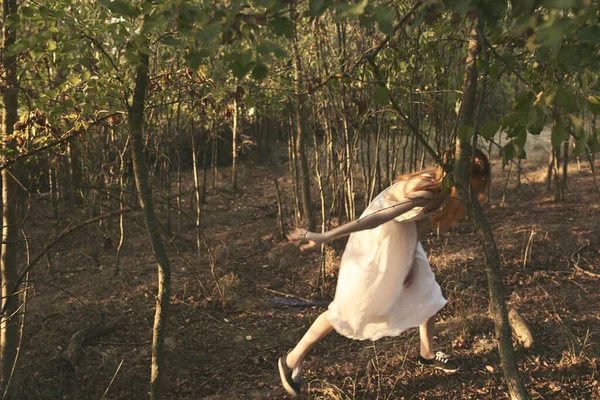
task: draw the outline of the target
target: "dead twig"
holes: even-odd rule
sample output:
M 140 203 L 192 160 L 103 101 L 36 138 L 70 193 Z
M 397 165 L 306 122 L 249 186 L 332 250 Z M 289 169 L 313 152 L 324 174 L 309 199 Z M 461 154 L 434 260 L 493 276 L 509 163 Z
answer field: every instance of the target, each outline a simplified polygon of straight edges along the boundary
M 305 302 L 312 303 L 312 301 L 301 297 L 296 295 L 291 294 L 278 291 L 265 287 L 260 284 L 252 279 L 239 273 L 240 272 L 236 272 L 236 274 L 242 278 L 247 280 L 255 284 L 257 288 L 259 288 L 270 293 L 271 293 L 286 297 L 293 298 L 300 300 Z
M 589 245 L 589 240 L 588 242 L 579 247 L 576 251 L 572 253 L 570 259 L 575 270 L 582 273 L 595 278 L 600 278 L 600 274 L 589 271 L 579 266 L 579 262 L 581 259 L 580 253 L 583 249 Z
M 122 359 L 116 370 L 116 371 L 112 378 L 103 395 L 101 399 L 102 400 L 105 398 L 117 375 L 123 364 L 125 360 L 126 359 Z

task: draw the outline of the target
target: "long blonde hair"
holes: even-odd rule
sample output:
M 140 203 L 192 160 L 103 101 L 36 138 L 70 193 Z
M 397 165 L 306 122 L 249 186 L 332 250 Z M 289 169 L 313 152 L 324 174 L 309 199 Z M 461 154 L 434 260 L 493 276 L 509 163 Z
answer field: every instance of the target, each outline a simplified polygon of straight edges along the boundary
M 436 197 L 429 205 L 425 207 L 425 212 L 433 214 L 430 220 L 430 225 L 443 229 L 449 228 L 459 222 L 465 214 L 464 207 L 461 202 L 454 186 L 448 189 L 444 189 L 444 179 L 446 174 L 444 170 L 441 166 L 426 169 L 397 177 L 393 183 L 419 178 L 422 181 L 408 192 L 425 191 L 433 193 Z M 474 154 L 474 158 L 471 163 L 470 173 L 471 183 L 477 183 L 477 185 L 473 185 L 477 191 L 477 195 L 480 200 L 485 200 L 491 183 L 491 167 L 488 157 L 480 149 L 475 149 Z M 453 153 L 448 152 L 444 158 L 445 163 L 449 157 L 448 155 Z

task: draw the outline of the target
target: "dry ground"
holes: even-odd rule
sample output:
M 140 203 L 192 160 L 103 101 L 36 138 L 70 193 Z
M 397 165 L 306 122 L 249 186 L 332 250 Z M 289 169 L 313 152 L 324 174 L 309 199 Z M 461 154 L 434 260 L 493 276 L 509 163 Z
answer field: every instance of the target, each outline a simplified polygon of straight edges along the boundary
M 248 164 L 242 171 L 240 191 L 227 190 L 227 176 L 222 176 L 219 191 L 210 190 L 203 212 L 203 229 L 216 259 L 216 274 L 223 296 L 218 293 L 206 256 L 196 254 L 194 224 L 186 220 L 173 239 L 190 266 L 169 246 L 172 264 L 172 297 L 166 344 L 167 375 L 164 384 L 165 399 L 284 399 L 276 368 L 277 358 L 299 339 L 323 308 L 274 305 L 268 299 L 286 297 L 281 293 L 318 300 L 330 300 L 335 287 L 335 269 L 344 243 L 338 243 L 328 257 L 328 278 L 322 299 L 316 286 L 319 253 L 302 253 L 279 236 L 276 221 L 277 209 L 272 179 L 279 177 L 288 222 L 292 203 L 287 167 L 264 167 Z M 156 268 L 139 212 L 126 219 L 127 234 L 118 277 L 114 275 L 115 251 L 102 249 L 102 231 L 96 224 L 61 242 L 52 252 L 52 270 L 45 263 L 37 266 L 30 278 L 32 283 L 14 397 L 22 399 L 102 399 L 139 399 L 148 398 Z M 508 305 L 518 309 L 531 324 L 538 344 L 532 351 L 516 346 L 520 369 L 532 399 L 600 399 L 598 380 L 600 311 L 600 279 L 574 271 L 571 259 L 579 260 L 579 267 L 600 273 L 600 200 L 584 162 L 580 173 L 573 163 L 565 203 L 554 203 L 544 188 L 543 173 L 528 163 L 528 181 L 518 191 L 511 177 L 504 206 L 500 206 L 506 172 L 495 166 L 496 185 L 486 213 L 493 228 L 502 259 Z M 456 229 L 439 237 L 432 233 L 424 242 L 434 270 L 449 302 L 439 316 L 436 346 L 459 359 L 463 369 L 454 374 L 422 369 L 414 362 L 418 347 L 417 330 L 375 342 L 352 341 L 333 333 L 317 346 L 305 362 L 304 386 L 306 399 L 508 399 L 493 336 L 493 324 L 487 313 L 488 293 L 481 251 L 468 222 L 461 223 Z M 74 372 L 64 370 L 58 360 L 75 331 L 104 321 L 118 321 L 117 332 L 88 342 Z M 47 202 L 34 200 L 29 228 L 34 255 L 50 235 L 53 224 Z M 186 176 L 185 188 L 190 191 L 191 176 Z

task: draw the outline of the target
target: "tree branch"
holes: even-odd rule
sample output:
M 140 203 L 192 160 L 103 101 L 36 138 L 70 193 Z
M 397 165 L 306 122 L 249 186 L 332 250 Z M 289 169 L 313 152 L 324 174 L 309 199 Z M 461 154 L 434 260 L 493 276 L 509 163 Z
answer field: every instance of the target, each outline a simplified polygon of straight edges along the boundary
M 9 167 L 19 161 L 36 155 L 44 151 L 49 149 L 60 145 L 65 143 L 69 141 L 75 137 L 85 132 L 80 129 L 76 130 L 73 128 L 67 132 L 66 136 L 56 141 L 40 147 L 29 152 L 24 154 L 19 155 L 12 159 L 6 161 L 2 164 L 0 164 L 0 171 L 5 169 Z M 113 116 L 120 114 L 121 113 L 112 113 L 92 122 L 87 128 L 98 125 Z

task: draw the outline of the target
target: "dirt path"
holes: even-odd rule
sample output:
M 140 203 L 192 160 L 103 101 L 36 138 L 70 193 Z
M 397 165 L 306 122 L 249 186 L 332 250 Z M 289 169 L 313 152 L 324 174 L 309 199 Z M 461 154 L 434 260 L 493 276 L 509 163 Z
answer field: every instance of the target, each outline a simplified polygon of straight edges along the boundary
M 335 268 L 343 243 L 337 243 L 328 261 L 329 276 L 324 299 L 317 297 L 318 253 L 302 253 L 279 236 L 276 223 L 277 207 L 273 190 L 274 168 L 246 167 L 239 193 L 222 187 L 218 192 L 211 191 L 203 210 L 203 228 L 217 261 L 216 273 L 224 297 L 219 296 L 206 257 L 196 255 L 194 225 L 186 221 L 174 240 L 192 268 L 171 251 L 173 266 L 173 292 L 167 344 L 168 379 L 165 383 L 166 399 L 284 399 L 276 371 L 276 359 L 296 342 L 323 308 L 273 305 L 269 299 L 286 297 L 276 292 L 317 300 L 330 300 L 335 286 Z M 36 295 L 29 301 L 18 384 L 23 399 L 100 399 L 108 387 L 107 399 L 147 399 L 155 289 L 155 264 L 137 214 L 129 220 L 120 276 L 113 276 L 114 250 L 101 250 L 101 232 L 96 226 L 58 246 L 53 254 L 53 274 L 43 265 L 31 275 Z M 600 399 L 598 384 L 600 280 L 574 271 L 570 258 L 579 256 L 579 266 L 600 273 L 600 206 L 588 172 L 572 173 L 566 203 L 554 205 L 536 174 L 531 174 L 532 186 L 508 190 L 506 207 L 499 207 L 502 185 L 498 185 L 486 213 L 493 227 L 501 251 L 507 285 L 507 298 L 531 323 L 540 346 L 533 350 L 518 349 L 518 359 L 531 396 L 540 399 Z M 351 341 L 333 333 L 317 346 L 305 362 L 304 386 L 310 399 L 506 399 L 506 395 L 492 333 L 493 325 L 487 314 L 487 288 L 480 251 L 467 221 L 450 233 L 428 237 L 424 244 L 430 255 L 431 263 L 449 303 L 440 314 L 436 345 L 459 359 L 463 370 L 451 375 L 419 368 L 414 362 L 419 344 L 416 330 L 375 342 Z M 119 322 L 118 332 L 92 341 L 84 350 L 75 372 L 61 370 L 57 360 L 73 332 L 104 320 Z M 292 203 L 289 191 L 284 193 L 287 222 Z M 37 221 L 37 233 L 52 225 L 51 219 Z M 524 267 L 523 258 L 533 232 L 531 253 Z M 289 190 L 289 183 L 282 177 L 281 186 Z

